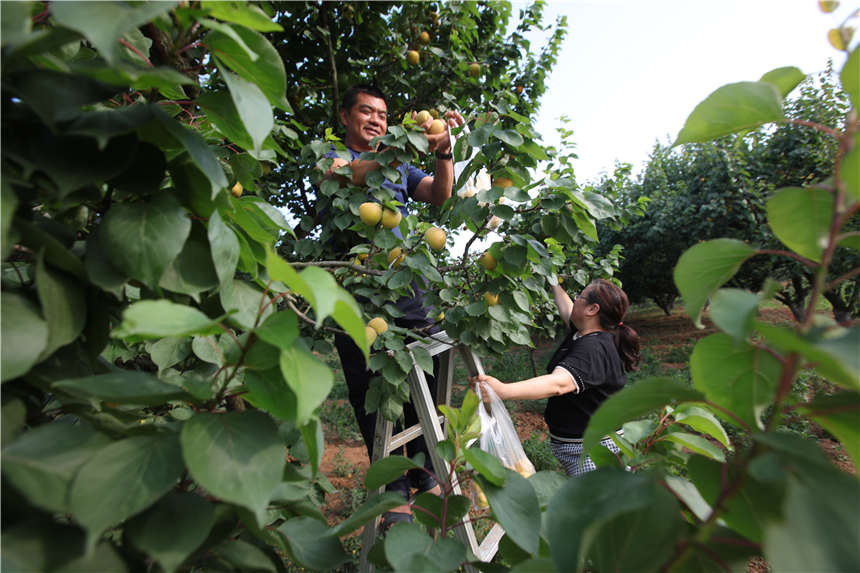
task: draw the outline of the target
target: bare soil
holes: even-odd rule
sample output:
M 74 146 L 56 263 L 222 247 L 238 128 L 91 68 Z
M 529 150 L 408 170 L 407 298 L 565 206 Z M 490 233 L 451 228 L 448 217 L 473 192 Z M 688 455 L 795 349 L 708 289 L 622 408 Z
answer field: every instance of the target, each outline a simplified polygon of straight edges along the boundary
M 363 479 L 369 465 L 367 451 L 362 441 L 342 438 L 338 427 L 325 427 L 326 444 L 321 469 L 338 491 L 326 495 L 324 512 L 332 526 L 349 516 L 363 496 Z M 639 332 L 642 349 L 649 349 L 661 359 L 661 365 L 666 371 L 685 367 L 686 362 L 675 362 L 671 360 L 679 347 L 691 347 L 699 339 L 717 330 L 706 315 L 703 320 L 704 328 L 698 330 L 682 309 L 675 309 L 669 316 L 655 308 L 629 313 L 626 322 Z M 540 436 L 546 429 L 541 412 L 522 410 L 516 414 L 516 425 L 520 440 L 526 440 L 535 432 Z M 819 446 L 827 453 L 834 464 L 842 470 L 856 475 L 856 469 L 844 452 L 842 446 L 828 437 L 821 437 L 818 441 Z M 763 318 L 771 323 L 783 324 L 793 322 L 791 314 L 786 308 L 773 308 L 763 310 Z M 767 563 L 760 559 L 754 559 L 748 565 L 749 573 L 766 573 L 769 569 Z

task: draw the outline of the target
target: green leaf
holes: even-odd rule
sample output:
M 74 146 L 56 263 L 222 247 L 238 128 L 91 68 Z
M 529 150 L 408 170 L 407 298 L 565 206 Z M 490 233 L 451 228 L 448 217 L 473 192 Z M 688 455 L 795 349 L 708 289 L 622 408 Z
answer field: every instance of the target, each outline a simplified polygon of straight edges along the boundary
M 612 517 L 597 530 L 588 531 L 595 537 L 588 536 L 588 559 L 596 571 L 657 571 L 666 563 L 670 561 L 680 540 L 687 535 L 686 526 L 680 515 L 678 505 L 673 496 L 663 489 L 658 489 L 646 507 Z
M 785 97 L 805 79 L 806 75 L 799 69 L 795 67 L 782 67 L 770 71 L 763 75 L 759 81 L 772 84 L 777 88 L 782 96 Z
M 212 16 L 221 20 L 234 23 L 262 32 L 283 31 L 283 28 L 266 15 L 258 6 L 250 5 L 244 5 L 237 2 L 229 2 L 205 0 L 202 4 L 203 9 L 209 11 Z
M 253 58 L 237 41 L 220 31 L 214 31 L 207 35 L 206 42 L 211 52 L 215 55 L 235 73 L 258 86 L 267 97 L 270 103 L 288 113 L 293 112 L 285 98 L 286 88 L 286 76 L 283 60 L 276 50 L 262 34 L 244 27 L 230 26 L 241 41 L 257 57 Z
M 215 198 L 220 192 L 228 186 L 228 180 L 217 158 L 204 139 L 198 132 L 186 127 L 156 107 L 154 117 L 171 137 L 187 150 L 193 162 L 208 179 L 211 187 L 211 197 Z M 152 142 L 158 146 L 157 141 Z
M 254 152 L 260 154 L 263 143 L 271 131 L 274 125 L 274 120 L 268 100 L 258 86 L 228 71 L 219 68 L 228 87 L 234 104 L 245 129 L 252 139 Z
M 726 135 L 783 119 L 783 100 L 778 88 L 770 82 L 740 82 L 726 85 L 717 89 L 695 108 L 686 121 L 673 146 L 689 143 L 708 141 Z
M 9 44 L 16 44 L 25 40 L 30 36 L 32 29 L 32 23 L 31 14 L 33 3 L 29 2 L 16 2 L 4 6 L 2 24 L 2 46 Z
M 0 182 L 0 247 L 2 251 L 0 255 L 4 261 L 15 243 L 11 240 L 12 221 L 18 205 L 18 199 L 11 187 L 8 178 Z
M 396 492 L 384 492 L 380 494 L 371 496 L 368 500 L 346 518 L 331 529 L 331 534 L 338 537 L 346 535 L 356 530 L 367 523 L 372 519 L 384 512 L 404 504 L 402 495 Z
M 203 543 L 215 522 L 215 513 L 212 504 L 199 495 L 181 492 L 172 492 L 163 498 L 146 512 L 129 521 L 124 531 L 132 545 L 155 560 L 169 573 L 175 571 L 191 553 Z
M 692 482 L 684 478 L 676 476 L 666 476 L 664 479 L 666 486 L 674 493 L 699 520 L 704 522 L 711 514 L 712 508 Z
M 839 488 L 828 482 L 818 483 L 813 486 L 800 483 L 790 476 L 783 508 L 784 518 L 769 525 L 764 534 L 764 557 L 774 570 L 789 571 L 851 571 L 860 561 L 860 544 L 856 543 L 860 536 L 860 522 L 857 518 L 857 501 L 860 497 L 860 486 L 856 480 L 844 480 Z
M 278 435 L 277 428 L 270 418 L 261 412 L 248 411 L 222 414 L 197 414 L 184 424 L 181 434 L 182 453 L 189 471 L 194 479 L 203 487 L 221 500 L 243 506 L 253 512 L 260 527 L 266 524 L 266 509 L 268 502 L 276 487 L 280 483 L 286 458 L 285 448 Z
M 840 167 L 839 176 L 846 192 L 850 194 L 856 201 L 860 201 L 860 133 L 856 133 L 854 137 L 853 144 L 851 148 L 843 157 Z M 854 237 L 854 248 L 860 250 L 857 244 L 857 237 Z
M 705 434 L 717 440 L 726 447 L 732 449 L 728 435 L 716 416 L 704 408 L 694 405 L 686 403 L 681 403 L 674 409 L 673 416 L 676 421 L 697 431 Z
M 487 497 L 494 516 L 499 524 L 503 527 L 507 535 L 522 549 L 532 554 L 537 554 L 541 527 L 541 514 L 537 496 L 528 481 L 516 472 L 512 470 L 506 470 L 504 487 L 497 487 L 480 475 L 475 478 Z
M 703 399 L 701 394 L 680 381 L 669 378 L 649 378 L 627 386 L 604 401 L 591 418 L 583 436 L 583 451 L 587 453 L 593 448 L 606 436 L 620 429 L 624 423 L 641 418 L 654 411 L 661 409 L 666 405 L 678 401 L 695 401 Z
M 443 503 L 447 503 L 445 510 L 446 522 L 448 528 L 454 527 L 469 511 L 471 504 L 470 498 L 462 495 L 449 495 L 446 502 L 443 502 L 443 498 L 428 492 L 423 492 L 416 497 L 412 504 L 414 519 L 426 527 L 437 528 L 441 526 L 441 519 L 443 512 Z
M 69 512 L 68 497 L 69 487 L 79 468 L 93 455 L 110 442 L 108 437 L 94 430 L 86 421 L 74 424 L 66 421 L 60 421 L 42 425 L 26 432 L 13 442 L 4 444 L 2 459 L 4 477 L 33 504 L 49 511 L 65 513 Z
M 433 360 L 428 351 L 422 347 L 416 347 L 411 350 L 411 354 L 414 361 L 423 371 L 429 374 L 433 375 Z
M 108 445 L 87 460 L 78 471 L 69 493 L 69 501 L 71 512 L 79 522 L 87 528 L 90 545 L 94 544 L 101 532 L 148 507 L 169 490 L 178 482 L 184 470 L 177 436 L 169 432 L 152 435 L 143 435 L 127 438 Z
M 337 537 L 326 523 L 309 517 L 295 517 L 285 522 L 279 527 L 279 531 L 283 534 L 291 555 L 301 566 L 313 571 L 322 571 L 332 569 L 348 559 Z
M 21 236 L 21 242 L 36 252 L 44 251 L 45 262 L 56 269 L 64 271 L 77 278 L 84 278 L 83 267 L 79 258 L 68 249 L 64 245 L 60 240 L 39 225 L 32 223 L 28 223 L 19 219 L 16 223 L 16 227 Z
M 57 349 L 75 340 L 83 330 L 86 322 L 86 304 L 84 291 L 77 281 L 63 274 L 48 268 L 45 264 L 44 252 L 38 255 L 36 266 L 36 285 L 44 316 L 48 327 L 48 335 L 47 342 L 41 355 L 44 359 Z
M 463 451 L 466 461 L 488 481 L 494 485 L 499 487 L 503 486 L 505 479 L 505 468 L 497 457 L 485 451 L 475 447 L 468 448 Z
M 507 144 L 513 147 L 518 147 L 523 144 L 524 140 L 522 136 L 515 131 L 502 129 L 494 132 L 493 136 Z
M 281 349 L 289 348 L 297 337 L 299 333 L 297 316 L 294 312 L 285 310 L 273 313 L 254 331 L 257 336 L 263 340 Z
M 40 316 L 37 308 L 27 299 L 15 293 L 4 291 L 0 301 L 2 309 L 2 323 L 0 323 L 2 342 L 0 349 L 2 353 L 2 363 L 0 367 L 3 382 L 10 380 L 27 373 L 33 365 L 37 363 L 48 342 L 49 332 L 48 325 Z
M 205 335 L 217 333 L 221 331 L 216 321 L 210 319 L 200 311 L 191 307 L 175 303 L 165 299 L 139 301 L 129 306 L 123 313 L 122 322 L 112 333 L 113 338 L 123 338 L 133 341 L 170 336 L 183 337 L 191 336 L 196 334 Z
M 104 149 L 110 140 L 114 137 L 132 132 L 153 119 L 152 104 L 143 104 L 139 103 L 114 109 L 91 111 L 78 115 L 65 133 L 91 136 L 97 140 L 99 149 Z M 185 84 L 191 82 L 188 78 L 173 70 L 171 70 L 185 80 Z
M 841 87 L 848 95 L 855 110 L 860 109 L 860 46 L 855 46 L 842 68 L 840 73 Z
M 763 428 L 761 417 L 774 398 L 781 374 L 781 364 L 775 357 L 765 350 L 746 343 L 737 344 L 726 334 L 713 334 L 697 342 L 690 359 L 690 369 L 694 388 L 703 392 L 708 400 L 734 413 L 751 428 Z
M 117 92 L 116 86 L 109 86 L 85 77 L 44 69 L 29 69 L 11 74 L 10 85 L 14 85 L 18 96 L 27 103 L 40 118 L 48 125 L 73 119 L 80 115 L 82 106 L 99 102 L 109 98 Z M 47 149 L 41 148 L 42 156 L 34 158 L 41 164 L 44 162 Z M 75 150 L 65 149 L 69 155 L 75 155 Z M 50 141 L 63 142 L 62 137 Z M 91 147 L 96 148 L 94 140 Z M 81 172 L 78 177 L 85 176 Z
M 225 224 L 219 212 L 215 210 L 208 220 L 208 237 L 211 249 L 211 256 L 219 282 L 223 284 L 233 279 L 239 259 L 240 247 L 235 232 Z
M 428 141 L 426 136 L 423 132 L 411 130 L 407 132 L 407 138 L 412 145 L 421 153 L 427 153 L 428 147 Z
M 235 279 L 223 284 L 219 292 L 219 296 L 222 307 L 229 313 L 228 322 L 243 330 L 250 330 L 274 312 L 274 305 L 270 303 L 270 297 L 265 293 L 250 283 Z
M 558 571 L 581 571 L 592 546 L 596 549 L 604 547 L 602 537 L 613 534 L 614 528 L 620 526 L 625 534 L 624 539 L 630 541 L 627 528 L 639 524 L 648 512 L 653 511 L 666 519 L 665 523 L 656 525 L 655 531 L 640 530 L 640 538 L 635 546 L 642 560 L 636 570 L 658 570 L 663 563 L 656 558 L 668 549 L 670 555 L 675 541 L 670 534 L 678 525 L 679 517 L 677 505 L 654 477 L 648 474 L 634 474 L 614 469 L 598 469 L 568 481 L 559 491 L 549 505 L 546 516 L 548 537 L 552 559 Z M 624 516 L 632 517 L 629 526 L 624 526 L 614 518 Z M 666 510 L 670 505 L 675 507 L 674 517 Z M 624 546 L 617 546 L 616 551 L 623 555 Z M 653 545 L 649 551 L 647 544 Z
M 737 344 L 746 339 L 752 332 L 755 322 L 756 315 L 761 298 L 759 295 L 738 289 L 720 289 L 715 292 L 711 298 L 711 304 L 709 315 L 714 324 L 731 337 Z
M 105 216 L 100 229 L 101 244 L 111 263 L 128 276 L 139 280 L 152 288 L 156 287 L 170 262 L 178 256 L 191 230 L 191 221 L 172 194 L 160 194 L 150 202 L 114 204 Z
M 384 544 L 385 557 L 395 570 L 412 573 L 427 573 L 443 571 L 454 571 L 466 557 L 465 547 L 457 540 L 446 538 L 435 540 L 427 535 L 417 524 L 404 524 L 392 528 L 386 536 Z
M 333 385 L 334 377 L 330 368 L 311 353 L 301 348 L 295 346 L 281 350 L 280 367 L 281 371 L 288 384 L 295 394 L 297 401 L 295 422 L 300 426 L 305 424 L 318 406 L 326 399 Z
M 180 362 L 189 356 L 192 352 L 191 341 L 186 338 L 172 337 L 167 337 L 156 341 L 149 346 L 149 352 L 152 359 L 159 369 L 159 373 L 164 370 Z
M 390 456 L 381 459 L 371 465 L 366 474 L 364 481 L 365 488 L 369 491 L 375 490 L 394 480 L 405 472 L 410 469 L 423 467 L 421 465 L 403 456 Z
M 681 255 L 674 270 L 674 280 L 685 303 L 685 310 L 699 328 L 703 328 L 701 321 L 701 311 L 708 297 L 735 274 L 745 260 L 755 254 L 755 249 L 740 241 L 732 239 L 717 239 L 696 244 Z
M 146 372 L 129 370 L 118 370 L 104 374 L 61 380 L 53 383 L 52 387 L 75 396 L 125 404 L 158 405 L 174 399 L 187 398 L 185 392 L 175 385 L 166 383 Z
M 851 390 L 860 391 L 860 353 L 856 352 L 860 339 L 860 328 L 856 327 L 849 329 L 839 328 L 811 331 L 804 335 L 792 329 L 758 322 L 757 328 L 771 344 L 785 352 L 798 352 L 811 364 L 815 366 L 816 372 L 833 382 Z
M 799 254 L 819 263 L 823 250 L 827 247 L 834 210 L 834 198 L 828 190 L 816 188 L 799 188 L 791 187 L 778 190 L 767 202 L 767 215 L 769 224 L 775 235 L 788 247 Z
M 211 550 L 221 561 L 225 561 L 234 567 L 236 571 L 264 571 L 275 573 L 276 569 L 275 565 L 271 558 L 258 546 L 242 539 L 236 539 L 228 538 Z
M 292 422 L 296 420 L 297 399 L 295 394 L 285 382 L 279 369 L 272 369 L 261 372 L 249 371 L 245 373 L 245 383 L 248 389 L 247 400 L 256 407 L 269 413 L 279 419 Z
M 195 223 L 192 227 L 192 231 L 185 243 L 179 255 L 169 264 L 161 278 L 159 286 L 170 291 L 190 295 L 195 301 L 199 302 L 201 292 L 208 291 L 219 284 L 208 239 L 201 225 Z
M 120 61 L 122 47 L 119 40 L 126 34 L 153 20 L 158 16 L 172 9 L 177 2 L 163 2 L 139 4 L 132 7 L 118 3 L 97 3 L 82 1 L 70 1 L 62 3 L 52 10 L 52 14 L 57 23 L 65 27 L 78 31 L 86 37 L 109 64 L 114 65 Z
M 725 462 L 725 456 L 721 449 L 704 438 L 697 435 L 684 432 L 670 432 L 663 435 L 661 440 L 669 441 L 678 444 L 691 451 L 698 454 L 720 462 Z
M 860 429 L 857 424 L 858 416 L 860 416 L 860 395 L 855 392 L 843 392 L 833 395 L 816 397 L 813 401 L 801 406 L 798 411 L 807 415 L 835 436 L 854 463 L 855 467 L 860 467 Z

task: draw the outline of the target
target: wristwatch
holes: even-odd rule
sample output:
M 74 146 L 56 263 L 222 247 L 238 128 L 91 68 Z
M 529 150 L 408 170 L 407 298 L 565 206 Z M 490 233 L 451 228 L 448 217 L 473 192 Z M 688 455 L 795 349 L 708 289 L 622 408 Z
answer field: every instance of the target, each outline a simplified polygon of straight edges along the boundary
M 450 152 L 446 154 L 441 153 L 437 151 L 435 154 L 437 160 L 452 160 L 454 155 Z

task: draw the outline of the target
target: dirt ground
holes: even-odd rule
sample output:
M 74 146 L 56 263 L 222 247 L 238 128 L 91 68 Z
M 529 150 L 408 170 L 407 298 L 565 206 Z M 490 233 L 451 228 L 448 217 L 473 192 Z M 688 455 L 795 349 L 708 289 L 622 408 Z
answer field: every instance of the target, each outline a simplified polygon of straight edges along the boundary
M 358 502 L 357 497 L 363 494 L 362 481 L 369 465 L 366 448 L 360 439 L 343 438 L 338 427 L 325 427 L 326 446 L 321 469 L 339 492 L 327 495 L 324 511 L 332 526 L 347 517 Z M 643 349 L 648 349 L 660 358 L 662 367 L 667 369 L 684 367 L 685 362 L 672 362 L 672 351 L 678 347 L 691 346 L 699 339 L 717 330 L 705 316 L 703 329 L 696 329 L 692 322 L 681 309 L 675 309 L 669 317 L 660 310 L 655 308 L 644 311 L 631 312 L 625 321 L 639 332 Z M 517 430 L 521 440 L 529 438 L 534 431 L 540 434 L 546 430 L 541 412 L 518 411 L 516 418 Z M 856 470 L 838 443 L 829 439 L 820 439 L 819 444 L 841 470 L 856 474 Z M 764 309 L 764 319 L 774 323 L 791 323 L 792 319 L 790 312 L 783 308 Z M 767 564 L 760 560 L 753 560 L 748 567 L 750 573 L 767 573 Z

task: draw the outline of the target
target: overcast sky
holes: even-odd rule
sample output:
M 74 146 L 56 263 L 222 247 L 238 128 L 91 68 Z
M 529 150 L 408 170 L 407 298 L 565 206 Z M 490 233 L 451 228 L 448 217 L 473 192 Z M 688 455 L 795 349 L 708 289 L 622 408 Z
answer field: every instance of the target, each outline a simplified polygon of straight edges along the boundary
M 838 11 L 828 14 L 821 13 L 815 0 L 549 0 L 544 21 L 553 21 L 556 14 L 568 15 L 569 31 L 543 99 L 536 127 L 546 143 L 558 146 L 557 119 L 562 113 L 570 117 L 579 160 L 574 163 L 579 184 L 595 179 L 602 172 L 611 173 L 616 161 L 631 162 L 637 174 L 656 141 L 673 141 L 692 109 L 719 86 L 737 81 L 756 80 L 774 67 L 797 66 L 806 74 L 824 70 L 830 57 L 838 71 L 846 56 L 832 48 L 826 39 L 828 29 L 835 27 L 860 3 L 843 1 Z

